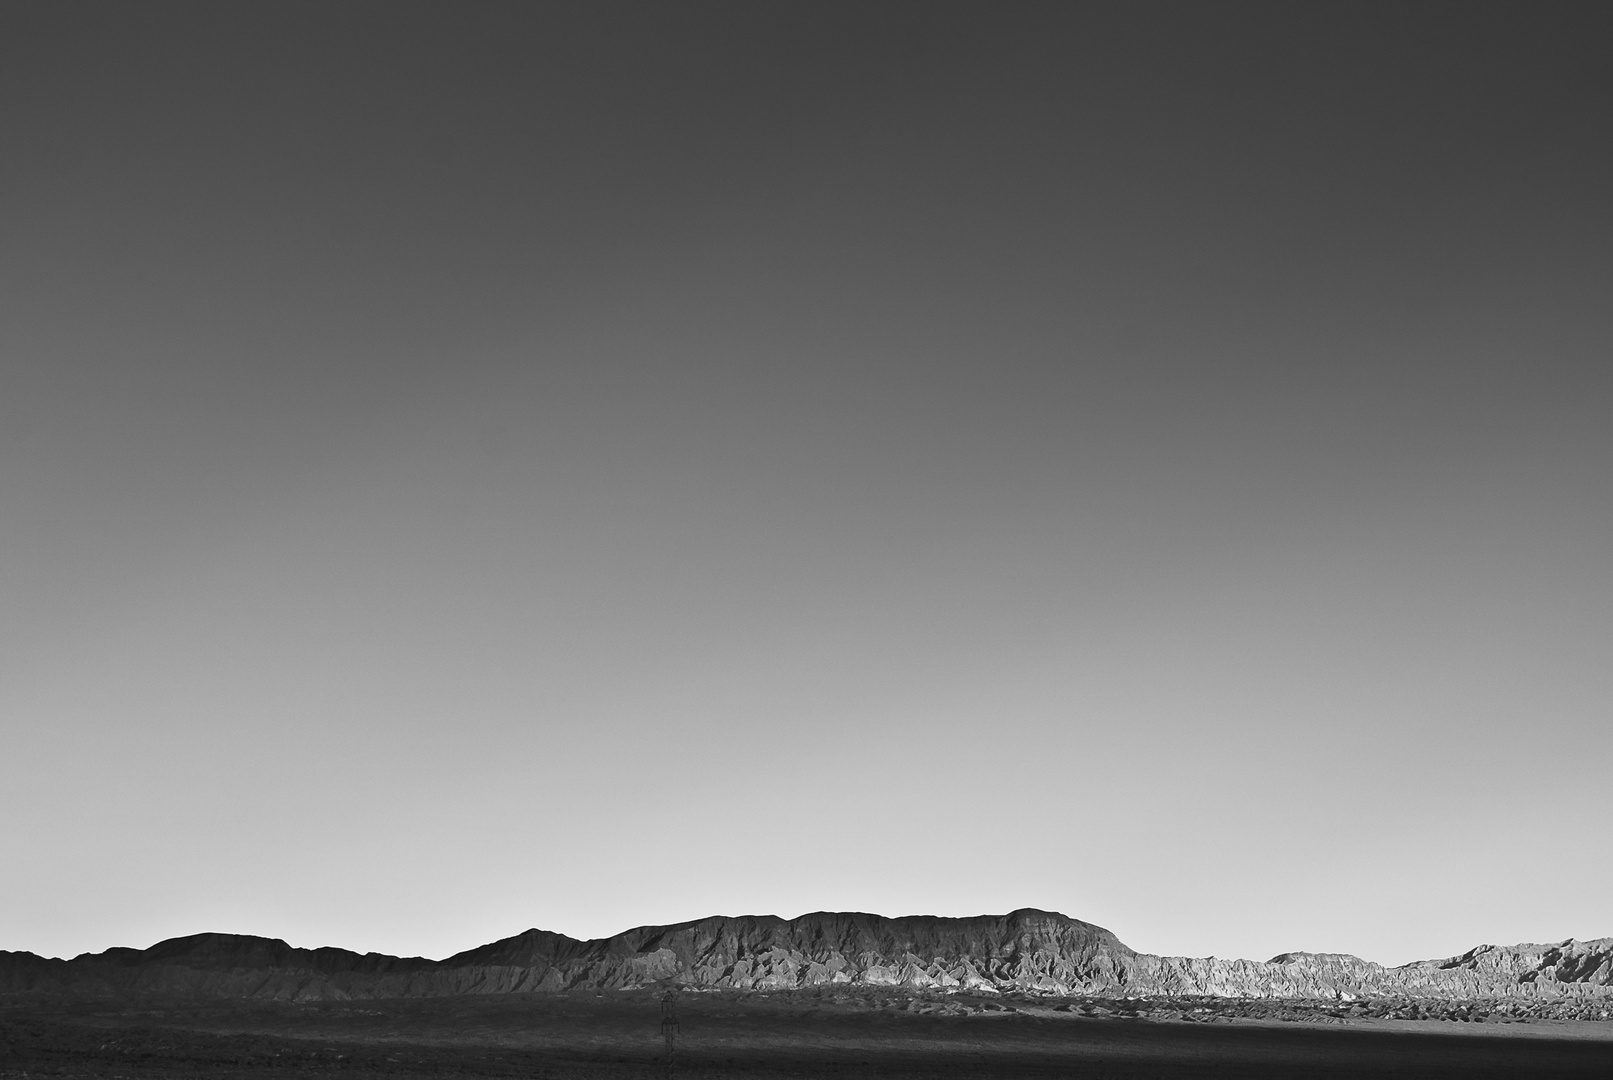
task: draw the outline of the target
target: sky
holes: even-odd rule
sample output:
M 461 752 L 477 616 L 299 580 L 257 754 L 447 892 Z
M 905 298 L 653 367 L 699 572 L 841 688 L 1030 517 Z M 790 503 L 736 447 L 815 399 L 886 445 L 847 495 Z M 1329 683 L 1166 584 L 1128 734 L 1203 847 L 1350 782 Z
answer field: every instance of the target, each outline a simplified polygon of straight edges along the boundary
M 1103 925 L 1139 951 L 1261 959 L 1301 948 L 1400 963 L 1492 944 L 1613 936 L 1613 782 L 1613 119 L 1596 4 L 419 4 L 7 3 L 0 12 L 0 857 L 0 948 L 65 956 L 210 930 L 437 958 L 536 926 L 584 938 L 711 915 L 844 910 L 958 916 L 1040 906 Z

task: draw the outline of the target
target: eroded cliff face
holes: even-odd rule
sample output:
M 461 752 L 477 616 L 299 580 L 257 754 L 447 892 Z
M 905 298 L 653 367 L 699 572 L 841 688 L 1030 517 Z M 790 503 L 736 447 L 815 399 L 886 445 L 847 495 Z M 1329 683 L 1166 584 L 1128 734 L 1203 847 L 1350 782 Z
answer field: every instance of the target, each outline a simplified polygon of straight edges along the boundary
M 1347 999 L 1397 996 L 1454 999 L 1613 994 L 1613 939 L 1506 947 L 1482 946 L 1458 957 L 1389 968 L 1348 955 L 1288 953 L 1263 962 L 1138 954 L 1103 928 L 1055 913 L 1026 909 L 1005 915 L 955 919 L 921 916 L 890 918 L 858 913 L 814 913 L 790 921 L 770 916 L 716 917 L 670 926 L 636 928 L 610 938 L 584 941 L 537 929 L 438 961 L 356 953 L 334 948 L 303 950 L 273 939 L 210 933 L 165 941 L 147 950 L 115 949 L 66 961 L 0 952 L 0 992 L 100 994 L 158 993 L 275 1000 L 432 997 L 449 995 L 624 989 L 670 983 L 699 988 L 762 991 L 838 985 L 1092 996 Z

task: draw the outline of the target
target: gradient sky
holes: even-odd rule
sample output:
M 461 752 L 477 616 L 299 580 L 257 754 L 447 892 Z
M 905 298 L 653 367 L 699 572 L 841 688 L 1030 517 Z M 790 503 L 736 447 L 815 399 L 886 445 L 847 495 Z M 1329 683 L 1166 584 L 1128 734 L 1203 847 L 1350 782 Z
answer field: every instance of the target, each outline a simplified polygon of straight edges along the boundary
M 78 4 L 49 1 L 0 8 L 0 947 L 60 956 L 211 930 L 435 958 L 535 926 L 584 937 L 709 915 L 837 910 L 964 915 L 1038 905 L 1099 923 L 1146 952 L 1263 958 L 1287 949 L 1351 952 L 1393 964 L 1495 943 L 1613 935 L 1613 657 L 1613 132 L 1600 5 L 1124 4 Z

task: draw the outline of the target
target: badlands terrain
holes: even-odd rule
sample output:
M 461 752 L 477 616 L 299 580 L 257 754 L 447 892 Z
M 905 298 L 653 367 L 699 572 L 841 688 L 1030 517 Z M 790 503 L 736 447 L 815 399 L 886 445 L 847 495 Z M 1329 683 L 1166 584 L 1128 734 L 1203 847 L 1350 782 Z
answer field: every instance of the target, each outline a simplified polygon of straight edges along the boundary
M 439 961 L 290 946 L 276 939 L 206 934 L 63 960 L 0 952 L 0 1077 L 162 1077 L 397 1076 L 664 1077 L 663 1009 L 677 1015 L 675 1071 L 679 1077 L 1048 1076 L 1116 1077 L 1441 1076 L 1613 1076 L 1613 940 L 1476 948 L 1457 957 L 1387 968 L 1349 956 L 1291 953 L 1262 962 L 1162 957 L 1133 951 L 1100 927 L 1046 911 L 965 919 L 818 913 L 795 919 L 717 917 L 585 942 L 537 929 Z

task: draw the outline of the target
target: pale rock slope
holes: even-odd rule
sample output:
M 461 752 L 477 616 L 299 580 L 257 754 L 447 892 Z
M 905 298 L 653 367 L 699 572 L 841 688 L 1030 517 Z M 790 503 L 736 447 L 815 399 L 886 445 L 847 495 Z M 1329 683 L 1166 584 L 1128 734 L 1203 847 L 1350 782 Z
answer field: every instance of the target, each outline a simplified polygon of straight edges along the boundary
M 1065 996 L 1216 997 L 1334 1000 L 1411 997 L 1453 1000 L 1613 995 L 1613 938 L 1542 945 L 1481 946 L 1457 957 L 1389 968 L 1344 954 L 1284 953 L 1267 962 L 1158 956 L 1135 952 L 1106 929 L 1052 912 L 1024 909 L 1006 915 L 952 918 L 819 912 L 788 920 L 770 916 L 715 917 L 669 926 L 639 927 L 608 938 L 584 941 L 536 929 L 438 961 L 334 949 L 297 949 L 275 939 L 208 933 L 165 941 L 145 950 L 114 949 L 65 961 L 0 951 L 0 993 L 179 994 L 251 999 L 328 1000 L 623 989 L 662 985 L 745 991 L 769 991 L 840 985 L 934 991 L 1023 992 Z

